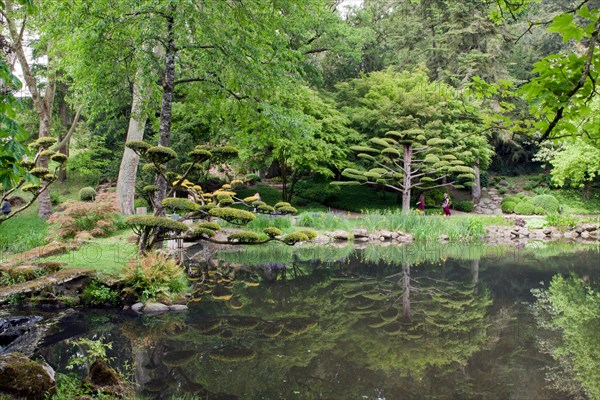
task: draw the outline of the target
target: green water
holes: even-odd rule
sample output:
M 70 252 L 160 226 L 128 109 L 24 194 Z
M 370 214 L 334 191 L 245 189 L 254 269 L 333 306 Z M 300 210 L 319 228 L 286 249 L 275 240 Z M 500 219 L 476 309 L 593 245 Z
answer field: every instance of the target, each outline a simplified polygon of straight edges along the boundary
M 120 312 L 74 312 L 50 330 L 39 352 L 60 372 L 77 350 L 64 341 L 70 337 L 86 337 L 113 342 L 114 366 L 133 365 L 133 378 L 140 394 L 150 398 L 180 398 L 191 394 L 206 399 L 534 399 L 593 398 L 598 395 L 599 370 L 600 314 L 592 289 L 600 286 L 598 246 L 533 244 L 521 248 L 448 246 L 343 248 L 283 246 L 219 252 L 213 255 L 209 268 L 201 264 L 194 282 L 195 301 L 190 303 L 188 312 L 150 317 L 131 316 Z M 576 310 L 582 317 L 566 321 L 545 311 L 542 299 Z M 564 276 L 567 284 L 547 292 L 554 276 Z

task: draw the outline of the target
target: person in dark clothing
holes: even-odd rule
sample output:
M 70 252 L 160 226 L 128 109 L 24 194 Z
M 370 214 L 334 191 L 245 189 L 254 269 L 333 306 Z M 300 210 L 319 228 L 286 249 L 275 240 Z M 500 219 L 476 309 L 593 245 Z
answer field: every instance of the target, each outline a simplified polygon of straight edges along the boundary
M 10 214 L 12 208 L 11 203 L 7 200 L 5 199 L 2 204 L 1 210 L 3 215 L 7 215 Z
M 419 197 L 418 204 L 417 206 L 420 211 L 425 215 L 425 199 L 424 194 L 421 194 Z
M 444 193 L 444 199 L 442 204 L 442 208 L 444 216 L 449 216 L 451 215 L 450 208 L 450 200 L 447 193 Z

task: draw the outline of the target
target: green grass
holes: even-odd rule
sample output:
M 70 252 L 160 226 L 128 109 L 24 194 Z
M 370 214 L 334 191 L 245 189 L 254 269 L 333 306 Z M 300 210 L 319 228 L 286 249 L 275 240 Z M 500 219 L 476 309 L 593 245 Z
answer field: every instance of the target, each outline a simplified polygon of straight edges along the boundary
M 68 263 L 67 268 L 93 268 L 103 273 L 111 275 L 120 275 L 127 263 L 133 258 L 137 256 L 137 246 L 126 240 L 132 233 L 130 230 L 122 230 L 109 237 L 95 239 L 91 242 L 83 244 L 79 249 L 71 251 L 63 255 L 46 258 L 44 261 L 55 261 Z
M 45 220 L 37 216 L 37 206 L 34 204 L 23 212 L 8 220 L 0 225 L 0 251 L 4 254 L 14 254 L 47 244 L 45 239 L 48 235 L 48 225 Z
M 563 213 L 570 214 L 600 214 L 600 191 L 596 190 L 592 192 L 591 198 L 587 200 L 583 198 L 581 191 L 576 189 L 563 189 L 559 190 L 554 190 L 549 193 L 553 195 L 558 199 L 560 204 L 563 208 Z

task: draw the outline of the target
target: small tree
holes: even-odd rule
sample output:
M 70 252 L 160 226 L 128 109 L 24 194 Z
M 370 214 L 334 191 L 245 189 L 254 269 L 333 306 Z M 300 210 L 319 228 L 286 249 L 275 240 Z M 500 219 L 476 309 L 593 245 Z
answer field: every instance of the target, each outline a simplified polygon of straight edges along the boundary
M 390 131 L 382 138 L 373 138 L 368 141 L 373 146 L 356 146 L 352 147 L 371 169 L 361 170 L 354 168 L 347 168 L 341 174 L 352 181 L 333 182 L 338 185 L 345 185 L 349 184 L 383 186 L 398 191 L 402 193 L 402 213 L 409 213 L 411 192 L 414 188 L 423 190 L 447 186 L 462 188 L 473 185 L 473 168 L 466 165 L 464 159 L 472 156 L 471 152 L 462 145 L 455 145 L 452 140 L 433 136 L 431 130 L 427 140 L 425 129 L 413 128 L 402 131 Z
M 181 237 L 185 235 L 193 239 L 210 240 L 217 229 L 213 229 L 216 224 L 209 227 L 201 225 L 191 229 L 181 221 L 189 220 L 208 219 L 215 217 L 237 225 L 244 225 L 256 218 L 253 212 L 230 207 L 235 204 L 241 205 L 260 213 L 294 214 L 298 211 L 287 203 L 279 203 L 272 208 L 255 196 L 242 199 L 237 198 L 233 187 L 243 182 L 235 180 L 212 192 L 204 192 L 201 186 L 187 179 L 194 170 L 207 170 L 215 163 L 220 163 L 237 155 L 237 149 L 230 146 L 211 147 L 207 146 L 197 146 L 187 155 L 192 161 L 182 164 L 184 172 L 180 175 L 175 172 L 175 166 L 170 171 L 167 164 L 176 158 L 177 154 L 170 147 L 160 146 L 153 146 L 143 141 L 131 141 L 125 145 L 149 162 L 141 169 L 155 173 L 164 179 L 168 186 L 166 199 L 158 199 L 155 195 L 159 190 L 156 185 L 146 185 L 141 190 L 145 198 L 149 199 L 154 209 L 154 216 L 129 216 L 125 221 L 139 236 L 138 243 L 140 255 L 167 238 Z M 235 244 L 247 243 L 252 244 L 263 243 L 270 240 L 260 241 L 247 233 L 229 237 L 226 243 Z M 164 211 L 168 211 L 177 215 L 176 220 L 164 216 Z M 184 192 L 187 197 L 179 198 L 172 197 L 177 191 Z
M 18 181 L 9 189 L 4 191 L 0 199 L 0 205 L 13 193 L 18 189 L 31 193 L 32 197 L 24 204 L 16 209 L 12 209 L 10 213 L 6 215 L 0 215 L 0 224 L 13 217 L 26 209 L 56 180 L 59 169 L 67 160 L 67 156 L 49 148 L 56 143 L 56 139 L 51 137 L 41 137 L 28 146 L 36 151 L 35 155 L 32 160 L 24 159 L 17 164 L 15 159 L 12 161 L 14 170 L 19 168 L 23 171 Z M 43 157 L 52 161 L 51 168 L 41 167 L 36 167 L 37 161 Z

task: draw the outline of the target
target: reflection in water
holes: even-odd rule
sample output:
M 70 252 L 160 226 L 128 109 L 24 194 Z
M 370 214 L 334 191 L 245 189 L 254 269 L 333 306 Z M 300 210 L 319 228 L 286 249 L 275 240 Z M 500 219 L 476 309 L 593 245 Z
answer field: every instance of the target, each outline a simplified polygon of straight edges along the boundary
M 597 249 L 558 257 L 561 251 L 546 247 L 519 249 L 446 246 L 399 247 L 395 246 L 363 249 L 320 247 L 279 247 L 217 253 L 209 262 L 198 262 L 192 267 L 195 299 L 187 313 L 145 317 L 87 313 L 83 316 L 91 336 L 114 342 L 117 363 L 133 362 L 139 393 L 154 399 L 191 394 L 210 399 L 308 399 L 489 398 L 565 398 L 565 384 L 551 386 L 546 382 L 548 367 L 556 367 L 559 361 L 539 349 L 536 344 L 542 336 L 528 305 L 535 300 L 529 290 L 551 280 L 553 275 L 573 272 L 589 276 L 590 284 L 598 283 L 592 275 L 598 259 Z M 568 392 L 586 395 L 577 376 L 600 366 L 596 357 L 572 362 L 574 374 L 562 378 L 578 389 Z M 59 371 L 73 354 L 61 341 L 40 350 Z M 591 347 L 598 336 L 581 336 Z

